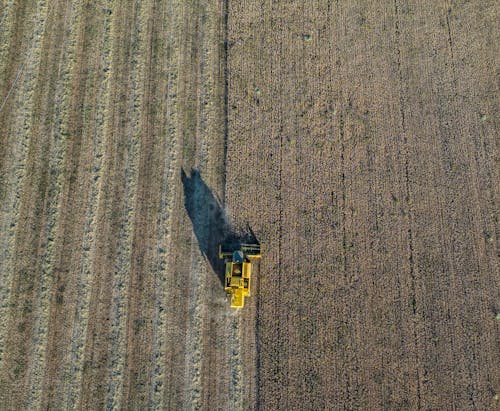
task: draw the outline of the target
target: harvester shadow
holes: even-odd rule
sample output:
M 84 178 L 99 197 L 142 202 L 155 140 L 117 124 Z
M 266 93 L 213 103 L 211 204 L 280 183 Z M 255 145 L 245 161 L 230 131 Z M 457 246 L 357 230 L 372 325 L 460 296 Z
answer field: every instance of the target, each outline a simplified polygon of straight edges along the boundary
M 194 233 L 198 243 L 201 252 L 209 263 L 223 285 L 224 283 L 224 264 L 219 258 L 219 244 L 230 244 L 236 248 L 240 243 L 258 243 L 254 233 L 248 225 L 246 230 L 237 230 L 232 226 L 228 217 L 220 200 L 208 186 L 203 179 L 199 171 L 192 168 L 188 176 L 184 170 L 185 169 L 181 169 L 181 178 L 184 190 L 184 202 L 187 213 L 192 223 Z

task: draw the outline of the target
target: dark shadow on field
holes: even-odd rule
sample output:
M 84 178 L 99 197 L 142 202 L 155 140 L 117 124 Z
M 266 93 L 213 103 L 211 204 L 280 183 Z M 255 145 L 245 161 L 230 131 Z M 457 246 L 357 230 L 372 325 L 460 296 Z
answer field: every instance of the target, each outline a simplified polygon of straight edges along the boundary
M 193 228 L 200 250 L 211 266 L 213 270 L 219 278 L 222 284 L 224 284 L 224 266 L 223 261 L 219 259 L 219 244 L 230 244 L 236 248 L 242 243 L 258 243 L 258 242 L 253 232 L 248 225 L 246 230 L 238 231 L 232 226 L 220 200 L 212 190 L 206 184 L 201 176 L 199 171 L 191 168 L 190 175 L 187 175 L 183 168 L 181 171 L 181 178 L 184 190 L 185 202 L 185 207 L 188 215 L 191 220 Z

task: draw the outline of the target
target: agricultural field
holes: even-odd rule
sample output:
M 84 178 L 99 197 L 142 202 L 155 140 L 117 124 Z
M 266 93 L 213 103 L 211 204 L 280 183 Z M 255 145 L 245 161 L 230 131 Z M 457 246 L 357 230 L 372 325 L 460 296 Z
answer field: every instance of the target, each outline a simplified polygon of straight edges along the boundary
M 386 410 L 486 410 L 500 408 L 500 279 L 498 261 L 499 6 L 494 0 L 280 0 L 114 0 L 0 0 L 0 410 Z M 228 232 L 251 230 L 261 243 L 263 257 L 254 274 L 252 294 L 243 310 L 231 310 L 222 285 L 223 268 L 216 251 Z

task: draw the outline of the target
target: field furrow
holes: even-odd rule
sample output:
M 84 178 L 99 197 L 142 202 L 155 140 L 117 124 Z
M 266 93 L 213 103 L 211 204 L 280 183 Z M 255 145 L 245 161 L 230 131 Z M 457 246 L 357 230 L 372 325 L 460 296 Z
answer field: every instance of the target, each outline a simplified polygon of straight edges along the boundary
M 19 216 L 19 223 L 16 227 L 12 256 L 12 279 L 10 294 L 10 316 L 7 320 L 10 333 L 7 338 L 6 349 L 9 353 L 2 362 L 1 372 L 2 386 L 11 387 L 6 402 L 8 409 L 15 404 L 25 404 L 30 374 L 31 357 L 30 352 L 34 349 L 32 339 L 39 313 L 39 297 L 43 295 L 48 280 L 38 270 L 42 264 L 48 243 L 46 233 L 48 226 L 48 216 L 47 211 L 50 203 L 49 192 L 50 183 L 54 175 L 50 175 L 48 165 L 51 160 L 52 149 L 55 143 L 55 137 L 52 120 L 55 113 L 55 98 L 59 75 L 59 68 L 62 55 L 62 45 L 58 40 L 63 37 L 65 27 L 64 23 L 68 9 L 62 6 L 50 14 L 51 8 L 47 12 L 45 35 L 40 43 L 40 61 L 38 67 L 38 76 L 32 96 L 33 102 L 29 132 L 29 140 L 24 171 L 23 185 L 18 212 Z M 39 345 L 47 341 L 37 341 Z
M 80 320 L 79 289 L 83 285 L 81 273 L 85 250 L 81 245 L 85 234 L 85 220 L 88 210 L 88 204 L 93 172 L 91 167 L 94 157 L 94 126 L 96 115 L 96 95 L 95 90 L 98 78 L 100 55 L 94 52 L 100 42 L 100 31 L 103 21 L 93 18 L 94 3 L 75 5 L 74 13 L 82 18 L 76 24 L 76 46 L 74 59 L 70 60 L 70 77 L 68 107 L 69 114 L 67 121 L 65 158 L 63 163 L 62 200 L 59 208 L 61 213 L 55 240 L 54 279 L 51 292 L 51 302 L 44 392 L 43 407 L 56 408 L 61 406 L 65 393 L 59 389 L 57 381 L 69 379 L 74 375 L 73 363 L 67 364 L 74 359 L 67 349 L 73 342 L 71 338 L 75 329 L 75 318 Z
M 33 101 L 33 95 L 38 76 L 38 65 L 41 37 L 33 45 L 33 57 L 28 59 L 28 54 L 24 53 L 24 59 L 26 79 L 7 96 L 8 92 L 3 98 L 5 102 L 12 100 L 17 108 L 15 115 L 8 116 L 9 106 L 4 109 L 7 122 L 3 124 L 6 139 L 3 151 L 5 155 L 4 161 L 0 161 L 0 199 L 1 203 L 0 242 L 0 317 L 6 320 L 0 322 L 0 359 L 3 359 L 5 339 L 8 332 L 9 303 L 12 283 L 14 274 L 13 270 L 16 227 L 19 222 L 19 208 L 26 170 L 27 156 L 31 132 Z M 44 4 L 40 3 L 38 15 L 25 20 L 32 21 L 35 36 L 44 30 L 47 10 L 43 8 Z
M 60 406 L 70 409 L 75 408 L 80 400 L 82 379 L 84 364 L 84 346 L 87 327 L 89 323 L 90 301 L 92 281 L 92 263 L 97 233 L 96 221 L 102 177 L 104 146 L 105 109 L 109 92 L 110 84 L 109 70 L 110 62 L 109 40 L 111 32 L 112 19 L 108 12 L 102 19 L 94 20 L 86 16 L 87 31 L 92 30 L 89 26 L 94 21 L 97 38 L 87 46 L 100 50 L 95 56 L 94 69 L 98 72 L 105 72 L 107 75 L 93 77 L 94 86 L 99 90 L 93 95 L 89 94 L 85 97 L 86 105 L 86 115 L 90 117 L 88 127 L 85 131 L 89 140 L 89 157 L 86 165 L 87 193 L 85 199 L 84 210 L 79 220 L 82 225 L 81 230 L 81 254 L 77 265 L 75 269 L 78 280 L 75 286 L 75 299 L 74 322 L 68 347 L 69 351 L 62 371 L 66 378 L 71 381 L 66 390 L 62 390 Z
M 87 409 L 101 408 L 106 406 L 121 407 L 122 386 L 125 373 L 126 331 L 129 288 L 129 278 L 132 250 L 133 222 L 135 211 L 136 188 L 138 171 L 139 135 L 140 131 L 137 126 L 141 113 L 144 92 L 142 86 L 144 69 L 142 58 L 146 49 L 144 26 L 146 18 L 140 14 L 142 9 L 133 2 L 122 2 L 117 9 L 103 9 L 111 15 L 109 43 L 104 45 L 104 50 L 109 50 L 108 63 L 102 68 L 107 74 L 109 83 L 106 97 L 103 131 L 103 149 L 101 182 L 97 196 L 98 205 L 94 224 L 97 228 L 91 266 L 92 273 L 88 319 L 84 346 L 80 401 L 77 406 Z M 93 382 L 97 380 L 105 381 L 109 382 L 95 386 Z
M 71 96 L 69 92 L 72 74 L 69 66 L 74 62 L 76 50 L 76 41 L 79 18 L 78 5 L 73 5 L 66 10 L 63 24 L 65 31 L 62 54 L 57 71 L 59 80 L 55 91 L 55 109 L 51 132 L 54 137 L 49 160 L 49 173 L 51 177 L 48 188 L 47 223 L 45 234 L 47 241 L 41 264 L 42 268 L 41 272 L 40 291 L 38 298 L 35 304 L 37 308 L 36 322 L 34 328 L 33 343 L 30 355 L 31 359 L 29 384 L 30 390 L 27 399 L 27 408 L 34 409 L 40 408 L 42 404 L 45 368 L 47 364 L 48 339 L 51 309 L 51 304 L 53 300 L 54 273 L 58 256 L 59 234 L 61 210 L 64 198 L 64 172 L 67 147 L 67 137 L 70 125 L 69 112 L 68 108 Z

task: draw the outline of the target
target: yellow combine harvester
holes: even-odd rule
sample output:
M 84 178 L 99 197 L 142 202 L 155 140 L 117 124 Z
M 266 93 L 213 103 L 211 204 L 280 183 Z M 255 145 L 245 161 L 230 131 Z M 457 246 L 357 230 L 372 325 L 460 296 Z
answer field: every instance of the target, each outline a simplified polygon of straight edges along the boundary
M 231 307 L 236 308 L 242 308 L 244 305 L 244 297 L 250 296 L 251 282 L 252 260 L 261 258 L 260 244 L 240 244 L 233 246 L 219 246 L 219 258 L 224 259 L 225 265 L 225 291 L 231 295 Z

